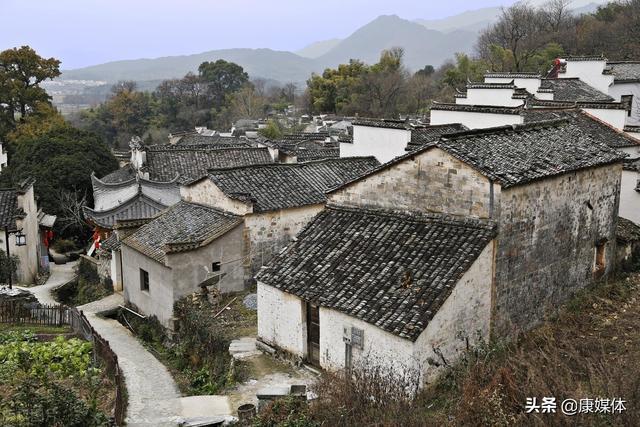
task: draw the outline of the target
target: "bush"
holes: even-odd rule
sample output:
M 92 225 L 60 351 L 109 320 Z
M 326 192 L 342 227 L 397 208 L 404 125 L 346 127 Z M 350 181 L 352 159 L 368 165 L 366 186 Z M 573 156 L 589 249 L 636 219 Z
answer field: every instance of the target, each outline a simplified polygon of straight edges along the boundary
M 54 242 L 53 241 L 52 248 L 53 250 L 59 253 L 65 253 L 73 251 L 77 249 L 77 245 L 76 244 L 73 240 L 67 239 L 59 239 Z
M 111 280 L 101 280 L 98 274 L 96 266 L 88 260 L 82 258 L 78 266 L 78 278 L 74 281 L 57 288 L 55 292 L 58 300 L 65 304 L 77 306 L 101 299 L 113 293 L 113 289 Z

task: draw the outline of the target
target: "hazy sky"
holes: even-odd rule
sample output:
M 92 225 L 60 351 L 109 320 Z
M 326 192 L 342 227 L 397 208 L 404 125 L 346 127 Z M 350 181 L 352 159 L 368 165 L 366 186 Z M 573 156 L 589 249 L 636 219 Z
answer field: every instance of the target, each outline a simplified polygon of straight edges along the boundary
M 358 28 L 382 14 L 396 14 L 405 19 L 431 19 L 449 16 L 468 10 L 491 6 L 512 4 L 512 0 L 322 0 L 317 1 L 297 0 L 0 0 L 0 50 L 26 44 L 31 46 L 44 56 L 62 59 L 62 69 L 69 69 L 114 60 L 196 53 L 215 49 L 239 47 L 266 47 L 279 50 L 297 50 L 314 41 L 347 36 Z

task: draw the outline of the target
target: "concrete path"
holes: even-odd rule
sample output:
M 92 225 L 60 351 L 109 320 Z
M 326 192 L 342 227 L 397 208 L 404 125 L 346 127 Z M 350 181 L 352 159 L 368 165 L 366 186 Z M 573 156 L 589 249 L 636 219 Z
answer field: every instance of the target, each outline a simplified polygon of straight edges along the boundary
M 76 261 L 61 265 L 50 264 L 50 276 L 43 285 L 31 287 L 24 287 L 16 286 L 16 288 L 22 289 L 32 293 L 38 300 L 42 304 L 58 304 L 51 292 L 54 289 L 74 279 L 75 275 L 75 268 L 78 264 L 78 261 Z
M 98 313 L 116 308 L 123 303 L 123 297 L 117 293 L 103 299 L 79 307 L 83 312 L 94 329 L 106 340 L 117 355 L 120 366 L 125 379 L 128 395 L 128 404 L 126 420 L 127 425 L 136 426 L 175 426 L 181 412 L 180 395 L 178 388 L 171 375 L 164 365 L 160 362 L 139 342 L 131 332 L 115 320 L 98 316 Z

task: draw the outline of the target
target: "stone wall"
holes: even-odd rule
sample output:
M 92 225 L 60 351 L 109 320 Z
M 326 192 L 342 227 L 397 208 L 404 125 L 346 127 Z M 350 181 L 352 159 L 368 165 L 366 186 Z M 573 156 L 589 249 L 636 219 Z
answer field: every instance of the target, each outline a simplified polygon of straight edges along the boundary
M 388 209 L 427 212 L 438 212 L 456 215 L 486 218 L 491 217 L 492 201 L 492 185 L 486 177 L 442 150 L 433 148 L 372 175 L 329 195 L 329 202 L 337 204 L 357 207 L 361 206 Z M 493 192 L 499 192 L 499 186 L 494 185 Z
M 182 199 L 188 202 L 197 203 L 240 215 L 243 215 L 252 211 L 252 207 L 250 205 L 230 198 L 223 192 L 209 179 L 203 179 L 190 185 L 181 187 L 180 192 Z
M 290 242 L 292 238 L 324 208 L 324 203 L 305 206 L 269 212 L 250 214 L 245 217 L 245 247 L 249 256 L 252 273 L 256 273 L 262 265 L 264 265 L 276 254 Z
M 578 290 L 593 282 L 599 276 L 604 277 L 613 269 L 615 256 L 615 234 L 620 194 L 621 164 L 583 170 L 503 190 L 500 197 L 500 208 L 496 262 L 494 330 L 498 335 L 508 335 L 531 328 L 543 320 L 545 314 L 556 309 Z M 596 247 L 603 243 L 606 268 L 599 274 L 594 274 Z

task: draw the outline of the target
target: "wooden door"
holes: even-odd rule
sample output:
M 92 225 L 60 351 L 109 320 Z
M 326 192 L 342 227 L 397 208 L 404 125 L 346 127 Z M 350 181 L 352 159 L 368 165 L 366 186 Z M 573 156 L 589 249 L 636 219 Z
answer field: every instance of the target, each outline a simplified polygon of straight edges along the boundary
M 307 303 L 307 344 L 308 352 L 307 356 L 309 363 L 319 366 L 320 350 L 319 340 L 320 334 L 319 307 L 309 303 Z

